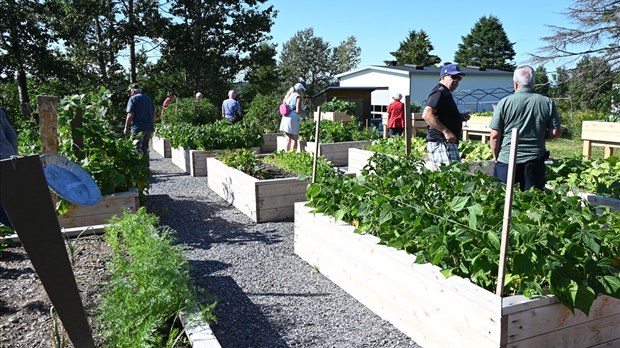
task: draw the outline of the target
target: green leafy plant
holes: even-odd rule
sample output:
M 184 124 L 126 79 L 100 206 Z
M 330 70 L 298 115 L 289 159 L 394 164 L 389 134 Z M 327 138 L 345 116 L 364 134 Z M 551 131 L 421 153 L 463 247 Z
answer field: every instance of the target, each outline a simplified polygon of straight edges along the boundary
M 584 192 L 607 196 L 620 199 L 620 159 L 617 157 L 610 157 L 606 159 L 596 159 L 588 160 L 577 154 L 577 156 L 555 161 L 546 167 L 546 175 L 548 184 L 564 192 L 570 191 L 575 192 Z
M 471 113 L 470 116 L 483 117 L 492 117 L 493 115 L 493 111 L 482 111 L 484 112 L 479 112 Z
M 461 158 L 468 162 L 480 161 L 493 160 L 493 155 L 489 145 L 488 144 L 484 144 L 478 141 L 463 140 L 459 142 L 458 148 Z
M 375 154 L 359 177 L 330 180 L 310 185 L 307 195 L 315 212 L 324 213 L 352 224 L 358 233 L 368 233 L 379 237 L 382 243 L 416 255 L 416 262 L 438 265 L 446 277 L 459 275 L 488 290 L 494 291 L 497 281 L 505 188 L 495 179 L 481 172 L 469 173 L 467 165 L 459 163 L 441 167 L 439 171 L 426 171 L 421 160 Z M 587 314 L 598 293 L 620 298 L 620 213 L 604 209 L 599 216 L 592 206 L 585 204 L 578 198 L 550 190 L 530 190 L 523 192 L 517 191 L 514 196 L 512 221 L 504 293 L 531 296 L 539 294 L 553 294 L 562 303 L 572 310 L 576 308 Z
M 249 124 L 253 127 L 261 130 L 265 133 L 279 133 L 279 127 L 282 116 L 279 114 L 278 107 L 281 102 L 281 97 L 273 95 L 266 95 L 258 94 L 252 101 L 246 111 L 244 122 Z
M 58 113 L 59 154 L 76 162 L 92 175 L 103 195 L 127 191 L 136 187 L 142 196 L 149 188 L 147 157 L 135 151 L 134 140 L 125 137 L 117 131 L 112 123 L 112 116 L 107 114 L 109 103 L 110 92 L 102 87 L 98 92 L 86 94 L 69 96 L 61 100 Z M 83 113 L 81 127 L 77 129 L 72 129 L 71 122 L 78 109 Z M 76 147 L 73 137 L 74 133 L 83 136 L 83 146 Z
M 396 135 L 388 138 L 375 140 L 370 145 L 363 148 L 367 150 L 391 155 L 400 156 L 405 155 L 405 137 Z M 411 155 L 415 158 L 421 159 L 426 157 L 426 140 L 421 137 L 416 137 L 411 139 Z
M 156 133 L 161 137 L 170 139 L 171 147 L 183 147 L 187 149 L 202 150 L 237 149 L 243 148 L 260 147 L 263 143 L 262 130 L 254 127 L 252 124 L 247 124 L 243 121 L 233 124 L 225 120 L 219 120 L 211 124 L 201 125 L 196 126 L 187 124 L 158 124 L 156 127 Z
M 267 178 L 268 172 L 261 166 L 262 162 L 254 152 L 247 149 L 233 151 L 216 154 L 216 158 L 228 166 L 239 170 L 251 176 L 261 179 Z
M 158 218 L 154 215 L 146 213 L 145 208 L 141 208 L 134 214 L 125 213 L 121 218 L 113 218 L 105 229 L 105 238 L 112 250 L 112 258 L 110 262 L 111 279 L 102 296 L 97 321 L 106 345 L 110 347 L 158 347 L 163 345 L 164 339 L 168 335 L 167 342 L 174 342 L 177 337 L 169 337 L 182 334 L 178 330 L 170 329 L 168 325 L 172 325 L 179 311 L 194 307 L 204 295 L 196 292 L 189 276 L 189 265 L 183 254 L 183 245 L 176 245 L 172 236 L 174 231 L 164 227 L 158 227 Z M 212 312 L 203 312 L 203 318 L 213 318 Z M 202 308 L 211 309 L 212 305 Z
M 607 122 L 620 122 L 620 113 L 617 113 L 613 114 L 613 113 L 605 116 L 603 120 Z
M 263 161 L 270 164 L 291 172 L 296 173 L 303 177 L 308 177 L 312 176 L 313 166 L 313 156 L 306 152 L 280 151 L 269 157 L 265 157 Z M 329 161 L 322 157 L 317 157 L 317 180 L 322 180 L 328 178 L 332 178 L 341 176 L 341 172 Z
M 351 141 L 366 140 L 378 139 L 381 135 L 373 128 L 365 129 L 367 128 L 359 129 L 356 123 L 350 124 L 346 124 L 342 122 L 326 120 L 322 120 L 320 124 L 321 126 L 321 130 L 320 139 L 321 143 L 331 143 Z M 307 141 L 314 141 L 316 124 L 313 119 L 305 122 L 302 122 L 299 134 L 300 138 Z
M 423 108 L 423 106 L 419 103 L 415 101 L 411 101 L 410 106 L 410 111 L 414 113 L 418 113 L 422 112 Z
M 331 100 L 326 102 L 321 105 L 321 112 L 343 112 L 351 116 L 355 116 L 355 111 L 356 107 L 354 102 L 340 100 L 335 97 Z

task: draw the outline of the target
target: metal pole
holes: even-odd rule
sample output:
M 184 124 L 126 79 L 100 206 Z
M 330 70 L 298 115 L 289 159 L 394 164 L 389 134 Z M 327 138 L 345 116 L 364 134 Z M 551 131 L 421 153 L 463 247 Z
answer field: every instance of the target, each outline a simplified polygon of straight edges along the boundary
M 498 279 L 497 283 L 496 294 L 501 297 L 503 293 L 505 279 L 505 269 L 506 255 L 508 250 L 509 234 L 511 219 L 513 192 L 514 194 L 514 185 L 516 158 L 519 132 L 518 128 L 513 128 L 511 135 L 511 144 L 507 179 L 503 221 L 501 241 L 499 266 L 498 273 Z
M 316 183 L 317 165 L 320 147 L 319 145 L 320 135 L 321 110 L 321 106 L 317 106 L 317 114 L 315 134 L 315 147 L 313 157 L 312 183 Z

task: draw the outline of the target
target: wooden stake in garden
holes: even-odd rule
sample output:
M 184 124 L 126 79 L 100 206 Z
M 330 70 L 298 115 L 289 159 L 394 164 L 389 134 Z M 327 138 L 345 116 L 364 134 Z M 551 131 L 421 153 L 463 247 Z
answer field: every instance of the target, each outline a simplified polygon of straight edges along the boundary
M 410 96 L 406 94 L 405 98 L 404 111 L 405 133 L 405 156 L 409 156 L 411 152 L 411 144 L 412 130 L 414 130 L 412 126 L 412 119 L 410 111 L 411 110 L 410 105 Z
M 508 169 L 504 210 L 503 222 L 501 240 L 500 255 L 497 286 L 495 295 L 502 296 L 503 292 L 505 277 L 505 266 L 506 256 L 508 248 L 509 234 L 511 219 L 513 192 L 514 194 L 514 185 L 516 158 L 519 132 L 518 128 L 513 128 L 511 136 L 511 144 Z
M 312 183 L 316 183 L 317 164 L 319 153 L 320 128 L 321 116 L 321 108 L 319 105 L 317 109 L 317 114 L 315 134 L 315 148 L 313 158 Z

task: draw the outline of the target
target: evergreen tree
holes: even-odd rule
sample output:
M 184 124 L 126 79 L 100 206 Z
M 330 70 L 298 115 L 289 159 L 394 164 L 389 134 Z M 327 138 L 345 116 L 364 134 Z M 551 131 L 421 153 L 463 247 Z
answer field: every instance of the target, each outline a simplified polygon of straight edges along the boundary
M 357 45 L 357 41 L 355 36 L 349 36 L 346 41 L 341 42 L 339 46 L 335 48 L 333 52 L 334 56 L 334 61 L 335 65 L 334 72 L 336 74 L 342 73 L 356 68 L 359 64 L 360 60 L 361 49 Z
M 274 93 L 279 95 L 280 79 L 276 59 L 276 46 L 271 44 L 262 43 L 257 51 L 250 56 L 250 65 L 245 76 L 245 80 L 247 84 L 243 92 L 239 94 L 242 100 L 244 105 L 248 105 L 254 98 L 257 94 L 266 95 Z
M 501 23 L 497 17 L 491 16 L 487 17 L 483 16 L 474 26 L 469 34 L 461 37 L 463 42 L 459 46 L 454 58 L 456 62 L 464 66 L 475 66 L 506 71 L 513 71 L 516 66 L 514 63 L 515 52 L 513 48 L 513 43 L 509 41 L 505 31 Z
M 401 42 L 398 50 L 394 52 L 389 53 L 396 58 L 397 65 L 403 65 L 407 64 L 427 66 L 431 66 L 437 64 L 442 61 L 439 56 L 429 54 L 434 48 L 427 34 L 423 29 L 418 32 L 414 31 L 409 32 L 407 39 Z
M 538 66 L 535 70 L 535 90 L 536 92 L 549 97 L 550 89 L 550 83 L 548 75 L 546 70 L 544 66 Z
M 568 82 L 568 92 L 576 108 L 583 110 L 594 110 L 604 112 L 609 112 L 611 100 L 610 94 L 612 90 L 613 81 L 609 77 L 613 75 L 610 64 L 604 59 L 599 57 L 592 57 L 585 55 L 578 63 L 576 67 L 570 71 L 570 78 Z

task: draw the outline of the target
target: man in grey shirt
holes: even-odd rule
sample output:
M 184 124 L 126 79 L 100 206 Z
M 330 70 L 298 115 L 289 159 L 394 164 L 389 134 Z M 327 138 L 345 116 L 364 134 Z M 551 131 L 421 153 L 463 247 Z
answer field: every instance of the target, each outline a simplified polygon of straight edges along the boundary
M 514 72 L 513 78 L 515 93 L 502 99 L 496 107 L 489 125 L 490 131 L 490 145 L 495 163 L 494 176 L 506 184 L 511 141 L 511 131 L 515 128 L 519 128 L 519 133 L 515 175 L 515 182 L 519 183 L 522 191 L 535 187 L 543 190 L 545 186 L 545 156 L 546 150 L 545 141 L 560 137 L 562 133 L 559 115 L 553 100 L 534 91 L 535 77 L 534 70 L 529 66 L 518 67 Z

